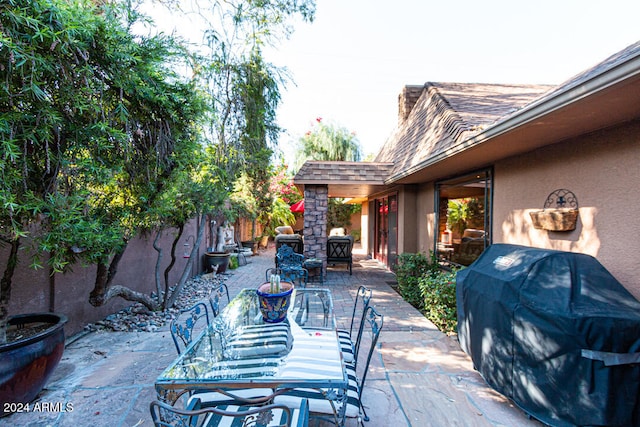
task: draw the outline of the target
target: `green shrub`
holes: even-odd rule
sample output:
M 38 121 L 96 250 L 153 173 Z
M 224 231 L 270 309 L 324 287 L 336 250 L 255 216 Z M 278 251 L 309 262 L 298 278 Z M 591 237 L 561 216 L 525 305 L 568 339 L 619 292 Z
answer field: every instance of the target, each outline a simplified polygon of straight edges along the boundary
M 424 299 L 419 284 L 420 278 L 427 275 L 431 272 L 437 270 L 438 266 L 434 261 L 433 258 L 429 259 L 424 253 L 418 253 L 414 254 L 408 253 L 403 253 L 399 255 L 396 270 L 396 275 L 398 283 L 399 292 L 403 299 L 419 310 L 424 311 Z
M 229 260 L 229 267 L 230 269 L 234 269 L 238 268 L 239 264 L 238 257 L 236 256 L 231 256 Z
M 438 270 L 421 277 L 419 281 L 419 285 L 423 299 L 425 316 L 436 326 L 442 331 L 446 333 L 455 332 L 457 328 L 456 287 L 456 271 L 450 271 Z

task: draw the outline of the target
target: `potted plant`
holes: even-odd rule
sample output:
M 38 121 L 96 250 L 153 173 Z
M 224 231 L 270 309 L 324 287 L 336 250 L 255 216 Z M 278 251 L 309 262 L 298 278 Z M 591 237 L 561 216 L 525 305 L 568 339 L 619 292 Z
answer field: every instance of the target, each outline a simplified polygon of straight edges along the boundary
M 265 322 L 272 323 L 277 323 L 285 321 L 290 303 L 291 296 L 294 289 L 293 283 L 280 281 L 280 275 L 271 275 L 270 281 L 260 285 L 256 292 L 259 300 L 259 307 Z
M 63 355 L 65 337 L 63 328 L 68 319 L 63 315 L 52 313 L 34 313 L 12 316 L 8 318 L 7 334 L 7 342 L 0 345 L 0 404 L 4 409 L 6 404 L 26 404 L 34 399 L 42 389 Z M 9 414 L 9 411 L 3 411 L 0 416 Z
M 205 264 L 208 272 L 221 273 L 225 273 L 229 265 L 230 259 L 230 253 L 224 252 L 220 252 L 212 251 L 204 253 L 205 259 Z
M 280 198 L 274 199 L 269 211 L 264 213 L 259 217 L 259 221 L 264 225 L 263 232 L 261 239 L 261 246 L 266 247 L 269 237 L 275 236 L 275 230 L 277 226 L 289 225 L 293 226 L 295 223 L 295 216 L 290 210 L 289 205 Z

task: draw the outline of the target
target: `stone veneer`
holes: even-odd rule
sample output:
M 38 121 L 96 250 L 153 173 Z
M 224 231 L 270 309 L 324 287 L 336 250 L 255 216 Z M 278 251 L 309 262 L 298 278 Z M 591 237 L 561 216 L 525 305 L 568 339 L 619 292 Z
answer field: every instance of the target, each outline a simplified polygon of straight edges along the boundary
M 304 254 L 306 258 L 315 258 L 323 260 L 323 265 L 326 269 L 327 230 L 328 194 L 328 189 L 327 185 L 306 185 L 304 191 L 305 208 L 304 213 Z

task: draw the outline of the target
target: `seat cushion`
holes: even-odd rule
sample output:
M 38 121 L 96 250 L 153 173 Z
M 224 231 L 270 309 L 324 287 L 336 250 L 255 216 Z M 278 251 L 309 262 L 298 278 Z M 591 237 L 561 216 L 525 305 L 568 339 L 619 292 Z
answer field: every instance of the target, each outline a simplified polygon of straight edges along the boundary
M 301 388 L 292 390 L 278 396 L 274 399 L 274 403 L 281 404 L 294 408 L 298 406 L 302 400 L 308 399 L 309 412 L 314 413 L 334 415 L 332 402 L 326 399 L 321 390 Z M 349 381 L 348 392 L 347 390 L 346 415 L 347 418 L 353 418 L 358 417 L 360 413 L 359 388 L 355 374 L 355 367 L 347 366 L 347 370 Z M 341 408 L 340 402 L 334 402 L 336 412 L 339 413 Z
M 268 427 L 287 425 L 299 427 L 308 425 L 303 421 L 308 415 L 299 409 L 300 407 L 290 409 L 291 419 L 289 424 L 285 424 L 288 418 L 284 408 L 274 408 L 270 409 L 270 415 L 252 414 L 245 417 L 230 417 L 217 414 L 208 414 L 202 423 L 202 427 L 226 427 L 241 426 L 248 422 L 254 422 L 257 416 L 260 421 L 266 421 L 266 424 L 259 423 L 246 425 L 258 425 Z M 227 405 L 217 406 L 217 409 L 229 412 L 238 413 L 256 408 L 258 407 Z
M 294 406 L 288 406 L 291 415 L 289 424 L 284 424 L 288 419 L 284 408 L 270 408 L 270 414 L 261 419 L 261 421 L 266 421 L 266 424 L 257 424 L 265 427 L 276 426 L 289 425 L 293 427 L 307 427 L 309 411 L 307 401 L 303 399 Z M 191 420 L 201 427 L 228 427 L 245 425 L 255 425 L 256 416 L 264 417 L 258 413 L 245 416 L 233 417 L 214 413 L 210 413 L 205 415 L 203 420 Z M 240 404 L 234 405 L 228 404 L 208 405 L 199 398 L 205 393 L 196 394 L 190 398 L 187 404 L 187 409 L 192 410 L 215 406 L 215 409 L 232 413 L 238 413 L 259 408 L 260 407 Z M 263 390 L 272 390 L 266 389 L 254 389 L 253 394 L 249 388 L 246 394 L 249 396 L 257 396 Z
M 350 336 L 349 331 L 343 330 L 337 330 L 338 337 L 343 359 L 346 363 L 350 364 L 354 362 L 354 346 Z

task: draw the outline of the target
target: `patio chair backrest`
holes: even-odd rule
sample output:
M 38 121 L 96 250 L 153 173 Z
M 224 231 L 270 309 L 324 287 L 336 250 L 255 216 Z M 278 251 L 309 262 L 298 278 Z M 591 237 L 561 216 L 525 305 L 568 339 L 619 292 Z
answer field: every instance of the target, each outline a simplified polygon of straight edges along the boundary
M 378 340 L 384 324 L 384 316 L 377 312 L 374 307 L 369 306 L 365 312 L 364 318 L 364 324 L 361 332 L 358 336 L 356 344 L 356 347 L 359 347 L 361 342 L 364 330 L 370 330 L 370 344 L 368 352 L 367 351 L 366 362 L 358 375 L 359 381 L 359 392 L 358 399 L 361 403 L 361 397 L 371 360 L 376 348 Z
M 302 236 L 298 234 L 281 234 L 276 236 L 274 240 L 276 248 L 276 252 L 283 246 L 290 246 L 295 253 L 302 254 L 304 253 L 304 241 Z
M 213 317 L 217 317 L 221 310 L 221 306 L 220 302 L 222 297 L 226 294 L 227 305 L 230 301 L 229 293 L 227 285 L 221 282 L 212 289 L 212 290 L 209 296 L 209 301 L 212 311 Z
M 352 273 L 352 265 L 353 261 L 352 252 L 354 241 L 352 236 L 330 236 L 327 240 L 327 263 L 331 264 L 340 263 L 347 264 L 350 274 Z
M 349 335 L 352 340 L 354 339 L 353 330 L 357 315 L 359 312 L 358 327 L 356 336 L 356 340 L 354 343 L 354 363 L 357 363 L 358 352 L 359 348 L 358 344 L 359 342 L 357 338 L 361 336 L 363 327 L 365 320 L 365 315 L 369 306 L 372 296 L 372 289 L 368 288 L 363 285 L 361 285 L 358 289 L 355 299 L 349 332 Z
M 299 408 L 291 409 L 284 405 L 272 404 L 258 406 L 247 404 L 243 406 L 231 405 L 207 406 L 203 408 L 198 397 L 189 399 L 186 409 L 177 408 L 157 400 L 151 402 L 150 407 L 151 417 L 155 427 L 182 427 L 232 425 L 241 425 L 247 427 L 255 426 L 278 427 L 308 427 L 308 409 L 306 401 L 302 401 Z
M 269 282 L 271 275 L 279 275 L 281 280 L 282 281 L 291 282 L 297 287 L 305 288 L 308 281 L 308 270 L 304 268 L 286 268 L 277 267 L 273 268 L 270 268 L 265 271 L 265 281 Z
M 284 245 L 277 249 L 276 258 L 276 267 L 288 269 L 289 268 L 303 268 L 304 259 L 304 255 L 300 254 L 294 252 L 293 248 L 287 245 Z
M 170 324 L 170 331 L 178 353 L 179 355 L 190 344 L 193 339 L 194 331 L 203 318 L 206 322 L 206 326 L 210 324 L 210 320 L 207 306 L 204 302 L 199 302 L 193 306 L 180 312 L 180 315 L 173 319 Z M 189 315 L 184 316 L 185 312 Z

